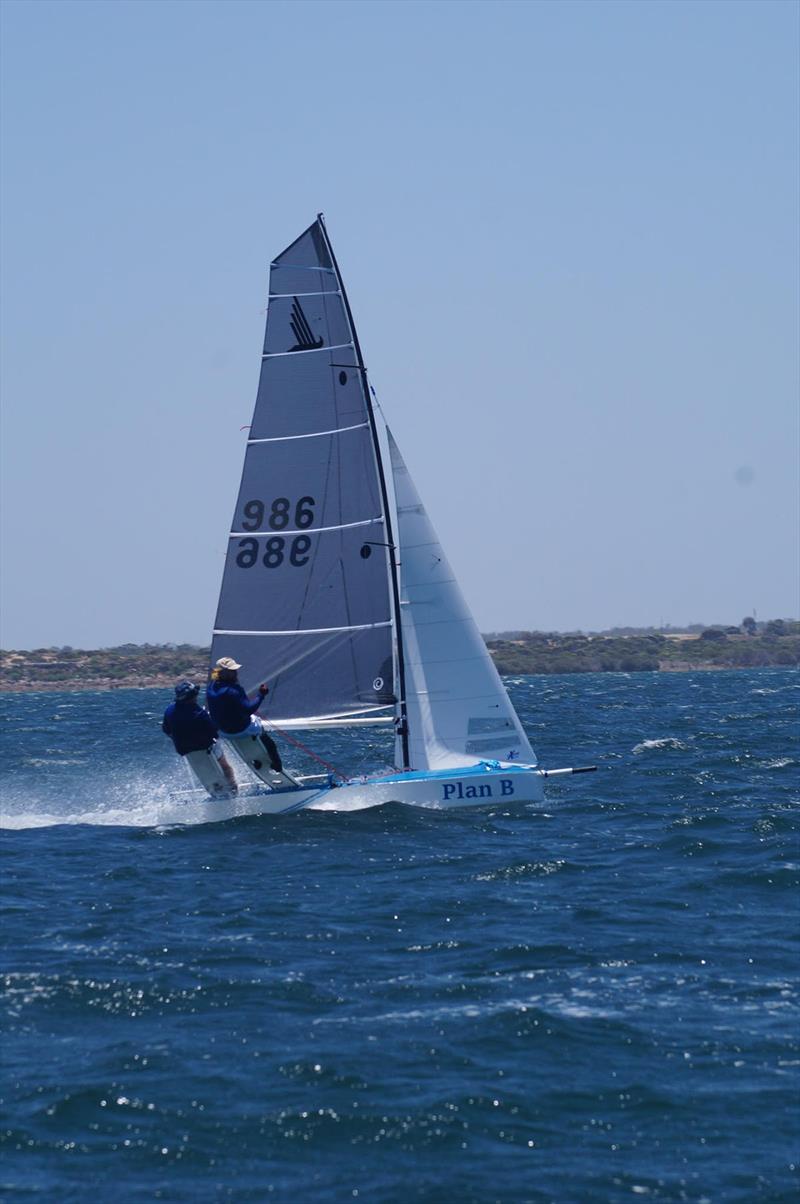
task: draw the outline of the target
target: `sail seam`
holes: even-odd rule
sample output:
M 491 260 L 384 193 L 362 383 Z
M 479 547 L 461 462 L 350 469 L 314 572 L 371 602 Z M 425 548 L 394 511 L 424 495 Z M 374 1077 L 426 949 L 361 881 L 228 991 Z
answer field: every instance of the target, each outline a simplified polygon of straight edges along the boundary
M 391 626 L 391 620 L 387 620 L 376 623 L 314 629 L 274 630 L 269 631 L 259 630 L 231 629 L 214 629 L 213 634 L 229 636 L 237 635 L 256 636 L 301 636 L 383 628 Z
M 349 431 L 365 428 L 369 426 L 368 422 L 364 422 L 341 428 L 336 428 L 329 430 L 313 432 L 303 434 L 274 437 L 250 438 L 247 441 L 248 445 L 253 444 L 265 443 L 309 438 L 337 434 Z
M 277 530 L 271 529 L 255 531 L 231 531 L 228 539 L 249 537 L 256 538 L 266 536 L 272 537 L 276 536 L 285 537 L 306 534 L 313 534 L 361 527 L 383 522 L 383 515 L 376 518 L 371 518 L 350 523 L 316 528 L 310 527 L 302 529 L 285 529 Z
M 337 349 L 341 349 L 354 346 L 351 341 L 347 343 L 317 347 L 304 350 L 280 352 L 276 353 L 263 353 L 262 360 L 290 355 L 302 355 L 323 352 L 328 352 Z
M 438 579 L 433 581 L 427 580 L 422 580 L 415 582 L 405 582 L 405 590 L 421 588 L 432 589 L 441 585 L 458 583 L 454 577 Z

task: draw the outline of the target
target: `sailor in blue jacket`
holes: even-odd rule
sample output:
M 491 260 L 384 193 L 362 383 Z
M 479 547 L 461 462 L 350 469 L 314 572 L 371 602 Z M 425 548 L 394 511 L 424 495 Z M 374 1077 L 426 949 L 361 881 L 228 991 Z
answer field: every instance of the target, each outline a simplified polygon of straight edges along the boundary
M 277 747 L 266 731 L 262 721 L 255 714 L 269 691 L 265 684 L 259 685 L 256 698 L 249 699 L 238 680 L 238 670 L 242 666 L 230 657 L 223 657 L 217 661 L 206 690 L 206 699 L 211 717 L 223 736 L 233 737 L 247 734 L 257 736 L 269 755 L 271 768 L 277 772 L 282 772 L 282 763 Z
M 231 792 L 236 793 L 237 785 L 233 770 L 217 740 L 218 728 L 205 708 L 200 707 L 197 702 L 199 687 L 190 681 L 181 681 L 175 688 L 175 701 L 166 708 L 162 723 L 162 731 L 171 738 L 178 754 L 182 756 L 198 751 L 208 751 L 216 758 L 228 782 Z

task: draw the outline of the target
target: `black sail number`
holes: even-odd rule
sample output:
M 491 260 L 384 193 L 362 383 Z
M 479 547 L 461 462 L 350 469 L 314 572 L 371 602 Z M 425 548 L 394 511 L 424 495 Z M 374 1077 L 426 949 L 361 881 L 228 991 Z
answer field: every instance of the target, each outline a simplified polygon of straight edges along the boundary
M 292 542 L 289 557 L 290 564 L 296 567 L 300 567 L 304 565 L 308 562 L 309 558 L 307 554 L 311 546 L 311 538 L 306 535 L 294 537 Z
M 310 495 L 303 495 L 294 504 L 290 498 L 279 497 L 266 504 L 260 499 L 250 499 L 242 507 L 242 529 L 248 532 L 260 531 L 266 521 L 268 529 L 281 532 L 289 527 L 293 518 L 295 529 L 303 530 L 311 527 L 314 523 L 316 499 Z M 260 560 L 264 567 L 273 569 L 287 563 L 293 567 L 302 567 L 308 563 L 312 540 L 308 534 L 290 536 L 273 535 L 266 539 L 261 550 L 258 539 L 249 536 L 239 540 L 236 563 L 240 568 L 250 569 Z
M 258 540 L 254 538 L 246 538 L 240 540 L 238 545 L 239 551 L 236 557 L 236 563 L 239 567 L 246 568 L 251 568 L 255 564 L 258 557 Z
M 268 522 L 270 528 L 274 530 L 280 530 L 286 528 L 289 524 L 289 516 L 290 500 L 284 497 L 280 497 L 273 500 L 270 514 Z
M 307 528 L 311 526 L 314 520 L 314 513 L 313 508 L 315 504 L 315 499 L 310 496 L 303 496 L 298 501 L 295 510 L 295 524 L 296 528 L 301 529 Z
M 310 558 L 308 554 L 313 543 L 309 535 L 296 535 L 289 544 L 288 557 L 286 551 L 287 538 L 279 536 L 272 536 L 265 541 L 261 562 L 264 567 L 271 569 L 277 568 L 287 562 L 294 567 L 301 567 L 307 564 Z M 259 543 L 257 539 L 248 537 L 239 541 L 236 563 L 240 568 L 250 569 L 259 561 Z
M 302 530 L 311 527 L 314 521 L 315 497 L 304 494 L 294 505 L 293 510 L 291 499 L 284 497 L 275 498 L 268 505 L 259 499 L 252 499 L 243 504 L 242 510 L 243 516 L 241 527 L 246 531 L 258 531 L 263 527 L 266 515 L 268 528 L 275 531 L 282 531 L 288 528 L 293 517 L 295 528 Z
M 243 510 L 244 518 L 242 522 L 243 529 L 249 531 L 258 531 L 262 525 L 264 517 L 264 503 L 258 499 L 254 499 L 249 501 L 244 505 Z
M 285 541 L 283 538 L 275 536 L 266 540 L 265 551 L 262 560 L 264 566 L 268 568 L 274 568 L 278 567 L 283 563 L 284 555 L 284 547 Z

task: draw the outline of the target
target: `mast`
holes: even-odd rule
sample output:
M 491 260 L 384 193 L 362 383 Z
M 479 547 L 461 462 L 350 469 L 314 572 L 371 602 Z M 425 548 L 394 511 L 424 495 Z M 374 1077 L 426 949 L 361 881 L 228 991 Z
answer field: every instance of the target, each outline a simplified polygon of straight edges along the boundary
M 391 587 L 395 620 L 395 630 L 399 694 L 399 733 L 401 738 L 403 769 L 409 768 L 409 740 L 406 701 L 405 670 L 401 618 L 398 568 L 389 500 L 374 411 L 366 370 L 351 309 L 339 267 L 326 228 L 323 214 L 319 213 L 317 217 L 336 275 L 352 335 L 363 394 L 369 419 L 370 429 L 378 472 L 388 545 Z

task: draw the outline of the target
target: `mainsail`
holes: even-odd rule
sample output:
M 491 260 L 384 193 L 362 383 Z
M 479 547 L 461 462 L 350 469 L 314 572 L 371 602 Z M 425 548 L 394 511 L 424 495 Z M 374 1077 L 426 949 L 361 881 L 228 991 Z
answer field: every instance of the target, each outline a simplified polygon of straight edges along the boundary
M 415 769 L 441 770 L 478 763 L 486 758 L 535 765 L 537 761 L 447 560 L 391 432 L 386 428 L 395 494 L 399 550 L 400 606 L 405 672 L 410 761 Z
M 248 691 L 266 679 L 271 691 L 260 713 L 273 720 L 394 715 L 394 651 L 389 538 L 372 417 L 355 333 L 322 222 L 318 220 L 273 262 L 260 381 L 229 543 L 212 645 L 212 661 L 230 655 L 243 665 L 239 678 Z

